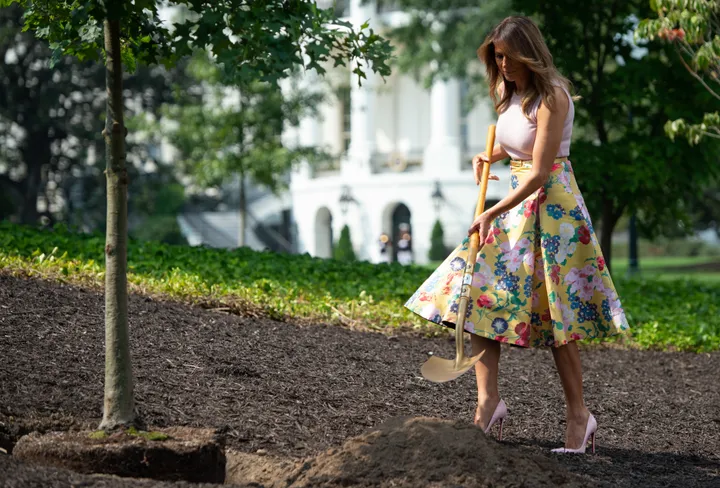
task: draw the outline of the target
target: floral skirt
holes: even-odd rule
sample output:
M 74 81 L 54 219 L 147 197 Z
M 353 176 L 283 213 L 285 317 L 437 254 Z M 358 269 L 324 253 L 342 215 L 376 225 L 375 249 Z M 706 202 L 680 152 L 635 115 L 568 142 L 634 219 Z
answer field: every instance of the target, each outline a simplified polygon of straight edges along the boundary
M 515 208 L 495 219 L 490 227 L 490 234 L 478 253 L 472 280 L 471 295 L 464 325 L 466 331 L 484 337 L 525 347 L 550 346 L 558 347 L 575 340 L 607 337 L 629 331 L 628 323 L 613 282 L 607 268 L 585 204 L 576 182 L 570 161 L 557 159 L 546 184 Z M 407 301 L 405 307 L 429 321 L 454 328 L 457 318 L 462 281 L 469 249 L 469 238 L 466 238 Z M 531 171 L 532 162 L 511 162 L 511 188 L 517 188 L 519 181 Z

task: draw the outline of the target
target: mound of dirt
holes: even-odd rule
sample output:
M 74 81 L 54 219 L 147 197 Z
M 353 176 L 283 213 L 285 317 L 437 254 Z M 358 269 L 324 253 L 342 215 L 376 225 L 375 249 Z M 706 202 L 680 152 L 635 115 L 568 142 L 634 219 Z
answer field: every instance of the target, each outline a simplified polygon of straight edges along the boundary
M 228 470 L 229 482 L 262 484 L 267 487 L 291 486 L 296 487 L 411 487 L 415 488 L 458 487 L 573 487 L 588 486 L 584 479 L 568 471 L 553 459 L 532 454 L 511 446 L 497 442 L 471 424 L 425 417 L 398 417 L 345 442 L 342 447 L 331 449 L 302 463 L 288 476 L 288 463 L 270 459 L 253 463 L 243 457 L 242 464 L 256 468 L 252 476 L 244 469 Z

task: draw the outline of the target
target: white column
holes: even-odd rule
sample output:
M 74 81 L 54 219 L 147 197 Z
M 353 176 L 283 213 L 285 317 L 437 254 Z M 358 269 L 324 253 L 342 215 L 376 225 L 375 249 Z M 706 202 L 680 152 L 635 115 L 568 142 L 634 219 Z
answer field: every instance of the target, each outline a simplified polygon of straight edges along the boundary
M 455 172 L 460 171 L 461 153 L 460 128 L 460 119 L 461 115 L 460 106 L 460 82 L 456 79 L 445 80 L 437 79 L 434 83 L 431 90 L 431 132 L 429 144 L 425 147 L 423 166 L 426 173 L 435 176 L 447 174 L 448 170 Z
M 343 168 L 343 172 L 347 174 L 366 174 L 370 172 L 370 161 L 375 148 L 375 91 L 376 77 L 369 66 L 363 64 L 363 70 L 368 78 L 362 80 L 362 86 L 358 86 L 358 76 L 351 71 L 358 65 L 352 62 L 350 75 L 351 97 L 351 141 L 349 149 L 349 168 Z M 374 2 L 364 4 L 362 0 L 352 0 L 350 6 L 350 15 L 353 25 L 358 28 L 367 21 L 372 22 L 376 17 L 376 8 Z

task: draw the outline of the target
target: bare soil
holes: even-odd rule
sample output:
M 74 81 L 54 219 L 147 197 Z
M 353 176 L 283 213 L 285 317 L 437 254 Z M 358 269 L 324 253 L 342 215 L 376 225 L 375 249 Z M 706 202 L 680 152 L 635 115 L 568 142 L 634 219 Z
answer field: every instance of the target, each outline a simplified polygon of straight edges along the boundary
M 491 466 L 509 482 L 521 470 L 545 473 L 545 482 L 556 473 L 570 483 L 563 470 L 582 476 L 589 486 L 624 487 L 719 487 L 720 479 L 720 355 L 592 348 L 582 352 L 586 398 L 599 423 L 597 455 L 555 456 L 548 451 L 564 443 L 564 400 L 550 351 L 503 348 L 500 389 L 510 411 L 502 445 L 489 449 L 470 427 L 474 409 L 474 376 L 471 372 L 448 384 L 432 384 L 420 377 L 419 369 L 430 353 L 453 358 L 453 341 L 412 336 L 391 337 L 323 325 L 307 326 L 229 315 L 133 295 L 130 300 L 130 323 L 137 406 L 147 424 L 156 427 L 184 426 L 220 429 L 229 448 L 248 454 L 271 456 L 289 465 L 311 466 L 295 478 L 300 486 L 330 486 L 341 472 L 349 481 L 360 478 L 348 452 L 363 443 L 374 446 L 375 460 L 406 471 L 409 480 L 426 480 L 413 486 L 483 486 L 473 471 Z M 95 429 L 101 420 L 104 361 L 103 297 L 98 293 L 64 285 L 0 275 L 0 447 L 10 452 L 20 436 L 31 431 Z M 0 486 L 69 486 L 85 475 L 26 465 L 0 453 Z M 433 420 L 438 435 L 416 418 L 404 430 L 397 427 L 397 417 L 448 419 L 449 425 Z M 125 479 L 89 477 L 88 486 L 124 486 Z M 373 432 L 388 428 L 397 434 L 389 444 L 377 444 Z M 461 432 L 450 442 L 440 426 Z M 427 445 L 417 433 L 424 430 L 435 444 Z M 422 478 L 436 472 L 448 482 Z M 158 483 L 146 486 L 184 486 Z

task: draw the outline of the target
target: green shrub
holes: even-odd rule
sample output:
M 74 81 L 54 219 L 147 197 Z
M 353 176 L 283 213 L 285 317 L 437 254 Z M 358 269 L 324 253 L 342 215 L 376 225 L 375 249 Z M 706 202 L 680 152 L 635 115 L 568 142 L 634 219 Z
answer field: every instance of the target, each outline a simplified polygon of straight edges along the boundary
M 341 230 L 340 237 L 334 249 L 333 255 L 334 259 L 341 261 L 356 261 L 356 255 L 355 255 L 350 236 L 350 230 L 347 224 Z
M 154 242 L 130 241 L 128 249 L 129 281 L 135 292 L 168 297 L 192 304 L 210 304 L 214 307 L 225 306 L 241 314 L 246 309 L 263 313 L 274 318 L 345 324 L 388 332 L 395 327 L 413 327 L 428 333 L 438 333 L 444 330 L 413 315 L 402 306 L 433 271 L 434 267 L 417 265 L 402 266 L 397 263 L 377 265 L 366 262 L 350 262 L 299 255 L 256 252 L 246 248 L 230 250 L 170 245 Z M 621 272 L 613 277 L 632 329 L 632 345 L 645 348 L 668 348 L 692 351 L 720 350 L 720 281 L 706 283 L 693 280 L 626 279 Z M 73 234 L 60 225 L 51 230 L 40 230 L 0 221 L 0 271 L 27 276 L 35 276 L 102 288 L 104 277 L 104 235 Z
M 436 220 L 431 233 L 431 244 L 429 252 L 429 260 L 435 262 L 444 260 L 447 256 L 447 250 L 444 243 L 444 234 L 442 226 L 439 220 Z
M 187 240 L 183 236 L 175 215 L 154 215 L 144 219 L 142 223 L 129 233 L 133 238 L 144 241 L 159 241 L 167 244 L 182 245 L 187 244 Z

